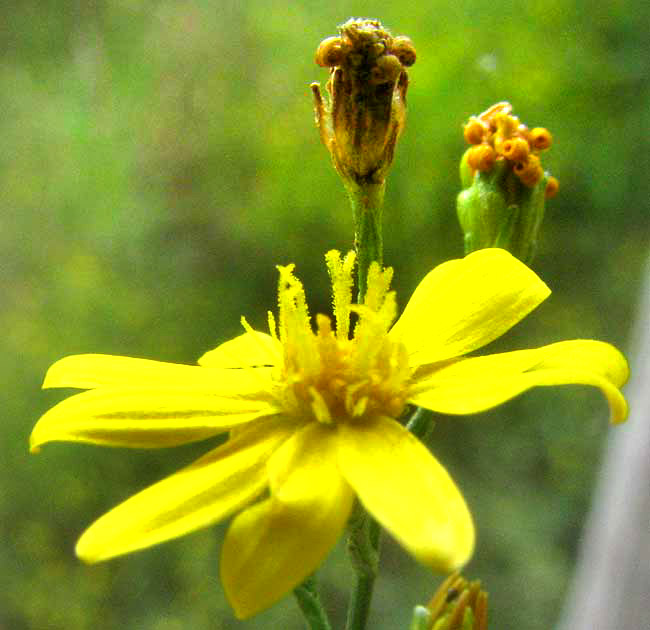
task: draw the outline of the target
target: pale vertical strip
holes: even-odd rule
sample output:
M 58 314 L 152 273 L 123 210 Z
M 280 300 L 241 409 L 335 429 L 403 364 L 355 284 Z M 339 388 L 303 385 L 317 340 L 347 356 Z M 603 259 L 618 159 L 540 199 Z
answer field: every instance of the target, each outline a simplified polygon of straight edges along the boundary
M 559 626 L 560 630 L 650 630 L 650 270 L 649 266 L 631 346 L 637 355 L 632 357 L 631 379 L 627 387 L 630 415 L 627 424 L 611 428 L 591 512 L 586 526 L 571 590 Z

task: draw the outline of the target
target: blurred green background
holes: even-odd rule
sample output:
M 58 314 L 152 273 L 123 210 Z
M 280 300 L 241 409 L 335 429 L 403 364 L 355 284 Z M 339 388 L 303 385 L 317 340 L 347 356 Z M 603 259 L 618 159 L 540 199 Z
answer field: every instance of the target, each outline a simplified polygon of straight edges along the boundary
M 323 252 L 351 247 L 352 220 L 344 193 L 314 126 L 308 83 L 328 76 L 312 62 L 317 43 L 350 16 L 378 17 L 396 34 L 411 35 L 419 56 L 410 74 L 408 122 L 389 181 L 385 214 L 387 263 L 396 267 L 395 285 L 402 305 L 420 277 L 437 263 L 462 254 L 462 238 L 454 216 L 458 161 L 464 149 L 460 123 L 498 100 L 509 100 L 525 123 L 549 127 L 556 141 L 543 163 L 561 180 L 561 193 L 549 203 L 535 269 L 555 291 L 548 301 L 493 348 L 526 347 L 572 337 L 601 338 L 625 348 L 649 243 L 647 134 L 650 127 L 648 3 L 613 0 L 598 4 L 566 0 L 399 2 L 183 2 L 107 0 L 94 2 L 32 0 L 0 7 L 0 208 L 1 368 L 4 394 L 0 462 L 0 629 L 11 630 L 135 628 L 140 630 L 302 628 L 292 597 L 250 621 L 236 622 L 226 603 L 217 577 L 222 526 L 97 566 L 83 566 L 73 555 L 74 540 L 92 520 L 124 498 L 207 450 L 206 444 L 154 452 L 116 450 L 69 444 L 49 445 L 37 456 L 27 455 L 28 434 L 37 417 L 66 393 L 39 390 L 46 368 L 59 357 L 80 352 L 112 353 L 191 363 L 206 350 L 238 332 L 242 312 L 259 328 L 275 303 L 276 263 L 295 262 L 307 286 L 313 313 L 330 309 Z M 547 630 L 555 621 L 566 590 L 603 443 L 608 432 L 606 404 L 595 390 L 567 388 L 532 392 L 492 412 L 469 418 L 440 418 L 430 444 L 465 493 L 478 525 L 478 549 L 465 574 L 482 579 L 490 593 L 492 629 Z M 412 605 L 425 602 L 440 582 L 387 539 L 370 628 L 406 629 Z M 339 628 L 352 575 L 339 547 L 323 568 L 324 593 Z

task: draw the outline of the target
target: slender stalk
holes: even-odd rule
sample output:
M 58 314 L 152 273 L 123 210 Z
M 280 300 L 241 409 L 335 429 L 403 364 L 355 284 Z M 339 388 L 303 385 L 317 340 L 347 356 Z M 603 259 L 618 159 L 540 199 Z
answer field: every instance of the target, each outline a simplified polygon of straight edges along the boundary
M 375 580 L 378 573 L 381 535 L 380 525 L 357 503 L 349 524 L 349 534 L 348 549 L 353 566 L 357 575 L 356 582 L 349 607 L 346 625 L 346 630 L 364 630 L 367 623 Z M 416 408 L 407 424 L 407 429 L 420 439 L 426 439 L 433 427 L 432 413 L 422 408 Z
M 315 575 L 311 575 L 304 582 L 294 589 L 294 594 L 307 623 L 307 627 L 311 630 L 331 630 L 332 628 L 326 612 L 321 603 L 317 587 Z
M 361 630 L 365 628 L 369 614 L 375 576 L 365 576 L 359 575 L 352 595 L 346 623 L 346 630 Z
M 357 255 L 359 302 L 361 303 L 366 292 L 367 284 L 367 274 L 371 263 L 376 260 L 381 266 L 383 259 L 382 212 L 385 187 L 385 183 L 370 183 L 358 184 L 349 180 L 345 182 L 353 211 L 355 227 L 355 247 Z
M 357 503 L 349 524 L 348 549 L 351 561 L 356 573 L 356 581 L 349 605 L 345 630 L 365 630 L 367 623 L 375 580 L 378 573 L 381 532 L 379 524 Z M 355 246 L 357 257 L 358 303 L 363 302 L 367 288 L 367 276 L 370 265 L 374 260 L 381 265 L 383 260 L 382 213 L 385 183 L 355 183 L 348 180 L 346 185 L 353 211 L 355 226 Z
M 349 605 L 346 626 L 346 630 L 362 630 L 366 627 L 375 579 L 378 573 L 380 538 L 381 531 L 379 525 L 365 510 L 357 501 L 348 525 L 349 529 L 348 550 L 351 562 L 356 574 L 356 581 Z
M 433 412 L 420 407 L 417 407 L 407 422 L 406 427 L 413 435 L 422 441 L 426 441 L 434 427 Z

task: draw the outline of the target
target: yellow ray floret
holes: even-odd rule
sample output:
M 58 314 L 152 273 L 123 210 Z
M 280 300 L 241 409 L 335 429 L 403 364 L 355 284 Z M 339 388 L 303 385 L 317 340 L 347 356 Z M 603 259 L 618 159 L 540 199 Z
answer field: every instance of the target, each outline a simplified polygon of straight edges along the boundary
M 551 291 L 530 269 L 502 249 L 485 249 L 437 267 L 423 279 L 398 320 L 395 294 L 389 289 L 392 271 L 371 264 L 364 303 L 352 304 L 354 254 L 327 253 L 326 260 L 332 283 L 334 323 L 326 314 L 310 318 L 304 287 L 294 274 L 293 265 L 279 267 L 278 320 L 269 315 L 269 334 L 255 330 L 243 319 L 244 333 L 203 355 L 198 367 L 103 355 L 76 355 L 54 363 L 43 386 L 87 389 L 53 406 L 34 426 L 30 443 L 34 453 L 46 442 L 68 440 L 116 446 L 153 447 L 177 445 L 232 431 L 228 440 L 193 464 L 131 497 L 96 521 L 80 538 L 76 553 L 87 562 L 95 562 L 169 540 L 237 513 L 230 526 L 222 549 L 221 574 L 226 592 L 238 617 L 247 618 L 278 600 L 319 566 L 345 527 L 355 495 L 392 536 L 422 564 L 448 572 L 465 564 L 474 547 L 474 527 L 465 501 L 443 466 L 398 420 L 409 403 L 449 414 L 469 414 L 489 409 L 535 386 L 575 384 L 599 387 L 609 403 L 611 422 L 624 421 L 628 409 L 620 389 L 629 375 L 625 358 L 610 344 L 588 340 L 563 341 L 534 349 L 482 356 L 465 356 L 505 333 L 544 300 Z

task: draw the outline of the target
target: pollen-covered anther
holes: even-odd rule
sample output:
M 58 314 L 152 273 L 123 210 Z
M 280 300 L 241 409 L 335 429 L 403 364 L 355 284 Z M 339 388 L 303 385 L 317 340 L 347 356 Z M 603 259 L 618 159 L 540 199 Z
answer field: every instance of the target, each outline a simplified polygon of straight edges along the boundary
M 482 143 L 486 137 L 489 131 L 488 126 L 476 117 L 471 117 L 467 124 L 464 127 L 464 139 L 470 144 L 477 145 Z
M 316 64 L 322 67 L 334 67 L 341 64 L 345 55 L 342 44 L 341 38 L 337 36 L 327 38 L 320 43 L 315 56 L 315 60 Z
M 522 138 L 528 142 L 530 143 L 530 131 L 528 127 L 524 124 L 520 123 L 517 129 L 516 134 L 518 137 Z
M 504 113 L 500 113 L 494 117 L 498 136 L 504 141 L 512 137 L 516 132 L 520 124 L 520 122 L 518 118 L 509 114 Z
M 502 144 L 502 153 L 505 158 L 515 162 L 526 162 L 529 154 L 529 145 L 527 141 L 519 137 L 513 137 Z
M 467 158 L 467 162 L 474 171 L 479 171 L 483 172 L 491 170 L 494 165 L 497 158 L 497 153 L 493 148 L 486 144 L 482 144 L 474 147 L 469 151 Z
M 415 62 L 417 57 L 416 50 L 411 39 L 405 36 L 398 36 L 393 38 L 392 42 L 390 45 L 390 53 L 396 56 L 402 64 L 403 66 L 408 67 L 412 66 Z
M 530 132 L 530 142 L 534 149 L 539 150 L 544 150 L 550 148 L 552 141 L 552 136 L 550 132 L 545 128 L 541 127 L 535 127 Z
M 539 158 L 536 155 L 530 154 L 526 162 L 520 162 L 515 165 L 514 172 L 523 184 L 531 188 L 534 187 L 543 175 L 543 171 L 541 167 Z

